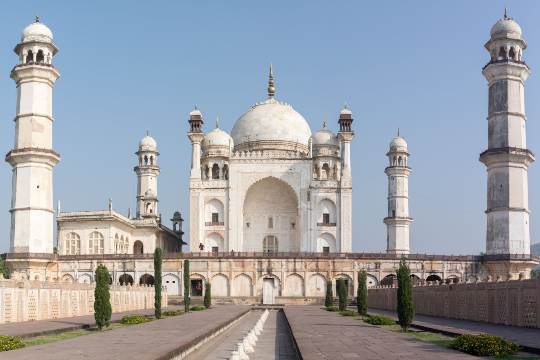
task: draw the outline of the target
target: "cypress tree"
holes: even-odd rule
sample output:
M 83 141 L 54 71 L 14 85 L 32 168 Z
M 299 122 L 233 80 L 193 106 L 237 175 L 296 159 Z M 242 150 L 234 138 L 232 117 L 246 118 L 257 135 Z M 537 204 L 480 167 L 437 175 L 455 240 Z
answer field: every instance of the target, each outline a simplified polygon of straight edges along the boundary
M 154 284 L 155 296 L 155 315 L 156 319 L 160 319 L 161 317 L 162 296 L 161 291 L 162 293 L 162 252 L 160 248 L 156 248 L 154 252 L 154 276 L 155 280 Z
M 367 272 L 364 270 L 360 270 L 358 275 L 358 279 L 357 302 L 357 307 L 359 315 L 363 316 L 367 315 L 368 302 L 367 277 Z
M 347 304 L 347 287 L 344 279 L 338 279 L 336 284 L 339 301 L 339 311 L 343 311 L 346 310 Z
M 9 268 L 8 268 L 4 258 L 2 256 L 0 259 L 0 274 L 4 276 L 2 277 L 5 279 L 9 279 L 10 277 L 10 273 Z
M 184 262 L 184 301 L 185 313 L 189 312 L 190 300 L 190 283 L 189 264 L 189 260 L 185 259 Z
M 414 315 L 414 306 L 412 296 L 412 282 L 410 276 L 410 270 L 404 258 L 401 258 L 400 265 L 397 274 L 398 287 L 397 292 L 397 305 L 398 321 L 403 331 L 406 331 L 412 322 Z
M 112 310 L 110 300 L 109 285 L 110 279 L 110 275 L 107 268 L 103 264 L 99 264 L 95 272 L 95 276 L 96 284 L 94 295 L 95 298 L 94 303 L 94 315 L 97 325 L 100 331 L 104 326 L 109 326 L 111 317 Z
M 332 281 L 327 281 L 326 286 L 326 292 L 325 303 L 324 303 L 326 308 L 331 308 L 333 305 L 333 300 L 332 285 Z
M 211 286 L 210 282 L 206 282 L 205 285 L 204 304 L 205 308 L 210 308 L 211 306 Z

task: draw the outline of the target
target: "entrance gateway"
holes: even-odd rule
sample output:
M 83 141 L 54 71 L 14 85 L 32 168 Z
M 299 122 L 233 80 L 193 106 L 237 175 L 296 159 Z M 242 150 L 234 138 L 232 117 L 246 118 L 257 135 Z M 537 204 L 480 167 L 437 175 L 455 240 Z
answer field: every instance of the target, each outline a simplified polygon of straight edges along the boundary
M 263 305 L 271 305 L 275 304 L 275 291 L 276 293 L 275 279 L 273 278 L 264 278 L 263 281 Z

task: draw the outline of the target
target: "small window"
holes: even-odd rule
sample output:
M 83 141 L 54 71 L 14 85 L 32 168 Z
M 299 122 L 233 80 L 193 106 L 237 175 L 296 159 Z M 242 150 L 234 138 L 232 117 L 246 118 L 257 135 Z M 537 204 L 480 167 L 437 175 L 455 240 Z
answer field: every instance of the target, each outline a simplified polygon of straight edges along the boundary
M 324 246 L 323 248 L 323 252 L 324 254 L 328 254 L 330 252 L 330 248 L 328 246 Z
M 273 229 L 273 217 L 269 217 L 268 220 L 268 227 L 269 229 Z
M 296 225 L 293 221 L 291 224 L 291 229 L 295 229 L 295 225 Z
M 323 224 L 329 224 L 330 222 L 330 214 L 328 213 L 323 213 Z
M 213 246 L 215 247 L 212 247 L 212 253 L 218 253 L 219 249 L 217 246 Z
M 219 213 L 212 213 L 212 223 L 218 223 L 219 221 Z
M 396 215 L 396 211 L 394 210 L 392 210 L 392 217 L 395 217 Z

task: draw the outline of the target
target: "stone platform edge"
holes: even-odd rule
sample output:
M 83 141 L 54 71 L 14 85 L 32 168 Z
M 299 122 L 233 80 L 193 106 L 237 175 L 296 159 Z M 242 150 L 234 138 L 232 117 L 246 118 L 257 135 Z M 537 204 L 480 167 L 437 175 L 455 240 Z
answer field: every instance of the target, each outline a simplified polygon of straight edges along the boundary
M 282 311 L 286 321 L 293 343 L 294 346 L 299 360 L 304 360 L 299 346 L 295 336 L 294 332 L 287 316 L 286 308 L 281 309 L 281 311 Z
M 209 340 L 220 333 L 225 330 L 246 315 L 253 309 L 248 308 L 244 311 L 243 311 L 236 316 L 221 323 L 216 326 L 205 333 L 200 335 L 194 339 L 186 343 L 179 345 L 176 349 L 172 350 L 167 353 L 156 358 L 155 360 L 161 360 L 182 359 L 186 358 L 189 354 L 195 350 L 206 341 L 204 340 Z

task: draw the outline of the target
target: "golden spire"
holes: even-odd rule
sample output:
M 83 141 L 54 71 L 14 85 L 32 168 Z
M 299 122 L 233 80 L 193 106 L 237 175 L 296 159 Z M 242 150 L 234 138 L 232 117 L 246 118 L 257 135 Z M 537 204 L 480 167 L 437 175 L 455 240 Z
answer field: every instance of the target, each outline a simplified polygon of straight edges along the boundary
M 269 72 L 268 91 L 268 96 L 271 100 L 274 97 L 275 93 L 274 80 L 273 73 L 272 64 L 270 64 Z

